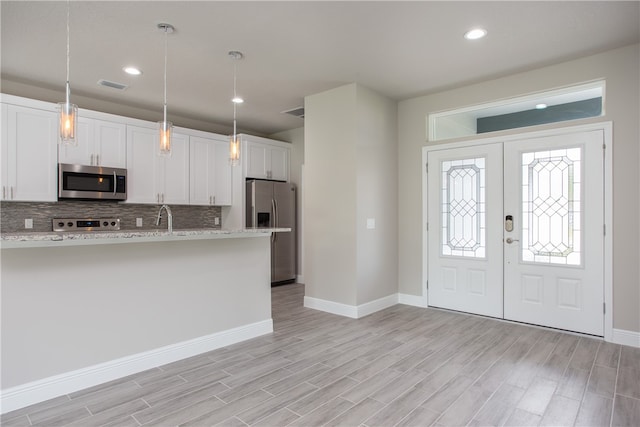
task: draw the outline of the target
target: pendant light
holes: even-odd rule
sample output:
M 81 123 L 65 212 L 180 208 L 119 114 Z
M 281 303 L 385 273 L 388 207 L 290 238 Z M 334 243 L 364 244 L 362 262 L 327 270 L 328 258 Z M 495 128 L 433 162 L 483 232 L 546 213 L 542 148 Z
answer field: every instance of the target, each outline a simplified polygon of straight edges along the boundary
M 227 53 L 234 62 L 233 99 L 232 97 L 233 109 L 233 133 L 230 137 L 229 158 L 231 165 L 235 166 L 239 164 L 240 154 L 240 139 L 237 134 L 236 113 L 237 115 L 237 105 L 244 102 L 242 98 L 238 96 L 236 91 L 237 87 L 237 61 L 242 60 L 244 56 L 242 52 L 236 51 L 231 51 Z
M 175 28 L 171 24 L 165 23 L 161 23 L 156 26 L 165 34 L 164 57 L 164 93 L 163 116 L 163 121 L 158 122 L 159 128 L 159 155 L 166 156 L 171 156 L 172 131 L 173 127 L 171 122 L 167 121 L 167 46 L 168 34 L 173 33 Z
M 66 49 L 66 80 L 65 91 L 66 93 L 65 102 L 58 103 L 59 111 L 59 143 L 66 145 L 77 145 L 76 133 L 77 125 L 77 114 L 78 106 L 70 103 L 70 84 L 69 80 L 70 70 L 70 0 L 67 0 L 67 4 Z

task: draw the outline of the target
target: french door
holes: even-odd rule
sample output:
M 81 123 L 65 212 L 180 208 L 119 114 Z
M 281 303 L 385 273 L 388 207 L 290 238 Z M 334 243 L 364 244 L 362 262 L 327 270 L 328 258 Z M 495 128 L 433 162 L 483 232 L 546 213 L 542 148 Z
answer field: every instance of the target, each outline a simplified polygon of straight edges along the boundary
M 450 149 L 428 151 L 428 304 L 434 306 L 602 336 L 604 332 L 603 302 L 604 298 L 604 225 L 603 131 L 596 130 Z

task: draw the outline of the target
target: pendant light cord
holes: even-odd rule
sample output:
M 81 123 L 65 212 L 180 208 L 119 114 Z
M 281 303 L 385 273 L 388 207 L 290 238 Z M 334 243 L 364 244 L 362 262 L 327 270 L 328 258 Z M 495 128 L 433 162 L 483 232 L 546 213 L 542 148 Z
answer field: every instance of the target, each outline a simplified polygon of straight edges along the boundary
M 234 129 L 234 142 L 237 138 L 236 123 L 236 116 L 237 104 L 235 101 L 237 97 L 236 89 L 237 83 L 237 61 L 234 61 L 234 90 L 233 115 L 234 123 L 233 121 Z
M 67 31 L 66 38 L 66 89 L 65 87 L 66 95 L 66 104 L 69 105 L 70 101 L 70 87 L 69 83 L 70 77 L 70 0 L 67 0 L 67 4 L 66 31 Z
M 165 40 L 164 71 L 164 105 L 163 110 L 165 127 L 167 120 L 167 73 L 168 39 L 168 28 L 165 28 Z

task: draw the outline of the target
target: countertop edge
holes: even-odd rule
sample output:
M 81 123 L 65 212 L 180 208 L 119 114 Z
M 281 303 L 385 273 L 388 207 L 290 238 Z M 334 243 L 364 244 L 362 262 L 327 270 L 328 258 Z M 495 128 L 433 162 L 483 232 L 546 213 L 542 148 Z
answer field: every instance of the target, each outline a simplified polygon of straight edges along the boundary
M 215 229 L 185 229 L 175 230 L 170 233 L 165 230 L 149 230 L 145 231 L 129 230 L 124 230 L 109 232 L 96 232 L 58 233 L 54 232 L 14 233 L 8 233 L 0 235 L 0 249 L 12 249 L 75 246 L 87 246 L 109 244 L 119 244 L 153 242 L 185 241 L 194 240 L 208 240 L 242 238 L 249 238 L 269 236 L 274 232 L 290 232 L 291 228 L 252 228 L 248 229 L 229 230 Z

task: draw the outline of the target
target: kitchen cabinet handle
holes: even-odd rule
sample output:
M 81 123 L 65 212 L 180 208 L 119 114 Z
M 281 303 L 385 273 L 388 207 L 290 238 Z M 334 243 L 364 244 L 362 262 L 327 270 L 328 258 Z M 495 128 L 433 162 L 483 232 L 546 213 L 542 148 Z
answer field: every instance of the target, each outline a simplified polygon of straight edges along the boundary
M 100 155 L 98 154 L 96 154 L 96 166 L 100 166 Z
M 211 204 L 215 205 L 216 201 L 215 202 L 216 199 L 214 195 L 212 198 L 213 199 L 213 203 Z
M 90 156 L 90 165 L 93 166 L 94 166 L 94 156 L 92 153 Z
M 117 180 L 116 173 L 114 170 L 113 175 L 113 193 L 114 197 L 116 195 L 117 185 Z
M 10 199 L 13 200 L 14 198 L 14 188 L 12 185 L 10 188 Z
M 2 189 L 2 198 L 5 199 L 6 197 L 6 186 L 3 186 Z
M 158 203 L 160 203 L 160 196 L 158 192 L 156 195 L 157 204 Z
M 161 197 L 161 198 L 163 204 L 164 202 L 165 197 L 163 196 L 165 196 L 164 193 L 160 193 L 162 194 Z

